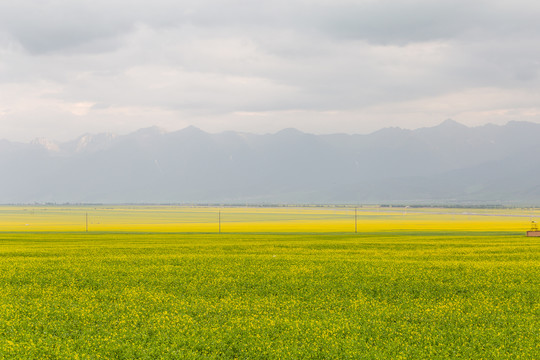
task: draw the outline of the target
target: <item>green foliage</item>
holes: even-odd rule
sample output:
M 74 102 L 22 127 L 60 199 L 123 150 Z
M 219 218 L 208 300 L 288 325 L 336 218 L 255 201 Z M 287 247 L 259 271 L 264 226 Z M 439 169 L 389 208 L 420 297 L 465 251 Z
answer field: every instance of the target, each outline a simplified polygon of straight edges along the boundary
M 35 359 L 287 359 L 425 359 L 429 358 L 494 359 L 534 359 L 540 357 L 540 245 L 538 240 L 510 234 L 444 233 L 409 232 L 398 234 L 318 235 L 308 234 L 149 234 L 0 233 L 0 357 Z

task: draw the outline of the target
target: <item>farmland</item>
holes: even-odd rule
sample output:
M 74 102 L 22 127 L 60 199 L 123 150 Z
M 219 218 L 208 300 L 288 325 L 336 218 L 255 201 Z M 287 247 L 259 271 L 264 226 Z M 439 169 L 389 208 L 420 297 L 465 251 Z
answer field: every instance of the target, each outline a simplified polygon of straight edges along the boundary
M 391 358 L 536 359 L 540 353 L 540 240 L 524 236 L 531 210 L 462 210 L 360 209 L 357 218 L 358 233 L 354 233 L 354 209 L 297 208 L 287 209 L 136 207 L 93 208 L 29 207 L 2 207 L 0 216 L 0 358 L 59 359 L 132 359 L 236 359 L 302 359 L 382 359 Z M 89 213 L 89 233 L 85 232 L 86 213 Z M 223 220 L 219 233 L 217 219 Z
M 25 206 L 0 206 L 0 231 L 27 232 L 76 232 L 85 231 L 87 223 L 89 232 L 220 232 L 290 232 L 349 233 L 355 231 L 355 208 L 351 207 L 199 207 L 159 206 Z M 531 218 L 540 218 L 540 209 L 454 209 L 361 207 L 356 210 L 357 230 L 362 232 L 415 231 L 419 230 L 442 231 L 507 231 L 522 232 L 529 227 Z

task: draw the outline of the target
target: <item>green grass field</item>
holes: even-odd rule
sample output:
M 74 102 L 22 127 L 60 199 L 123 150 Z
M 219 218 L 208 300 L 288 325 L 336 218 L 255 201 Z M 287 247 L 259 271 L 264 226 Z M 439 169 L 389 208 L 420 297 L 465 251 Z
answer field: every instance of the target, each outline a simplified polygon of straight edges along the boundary
M 0 358 L 14 359 L 369 359 L 540 359 L 540 239 L 525 237 L 523 232 L 446 230 L 438 232 L 418 229 L 394 231 L 362 231 L 358 233 L 212 233 L 6 232 L 0 233 Z

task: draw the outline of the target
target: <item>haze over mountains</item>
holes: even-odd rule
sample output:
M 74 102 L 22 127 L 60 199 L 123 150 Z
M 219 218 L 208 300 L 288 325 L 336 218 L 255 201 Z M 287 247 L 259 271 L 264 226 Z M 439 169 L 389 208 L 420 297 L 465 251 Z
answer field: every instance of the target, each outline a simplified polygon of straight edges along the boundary
M 489 125 L 471 128 L 448 120 L 438 126 L 413 130 L 387 128 L 368 135 L 311 135 L 292 129 L 286 129 L 274 134 L 260 135 L 232 132 L 210 134 L 193 127 L 166 134 L 158 128 L 146 128 L 124 136 L 108 134 L 85 135 L 71 142 L 59 143 L 38 139 L 28 144 L 0 140 L 0 203 L 210 203 L 252 204 L 265 203 L 308 203 L 473 204 L 540 205 L 540 123 L 511 122 L 504 126 Z

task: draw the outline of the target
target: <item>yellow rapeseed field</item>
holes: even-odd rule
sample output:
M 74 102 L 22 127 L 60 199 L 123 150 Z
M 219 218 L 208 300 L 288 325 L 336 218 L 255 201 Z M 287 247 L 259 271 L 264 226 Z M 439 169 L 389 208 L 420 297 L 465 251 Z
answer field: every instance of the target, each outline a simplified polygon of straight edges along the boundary
M 532 220 L 540 215 L 539 210 L 529 209 L 487 209 L 399 208 L 360 207 L 356 210 L 352 207 L 208 207 L 142 206 L 4 206 L 0 208 L 0 231 L 57 231 L 66 232 L 76 231 L 107 232 L 302 232 L 383 232 L 410 230 L 437 231 L 524 231 L 528 229 Z
M 466 231 L 405 231 L 342 233 L 248 233 L 36 232 L 0 232 L 0 359 L 350 359 L 539 359 L 540 352 L 540 242 L 521 233 Z

